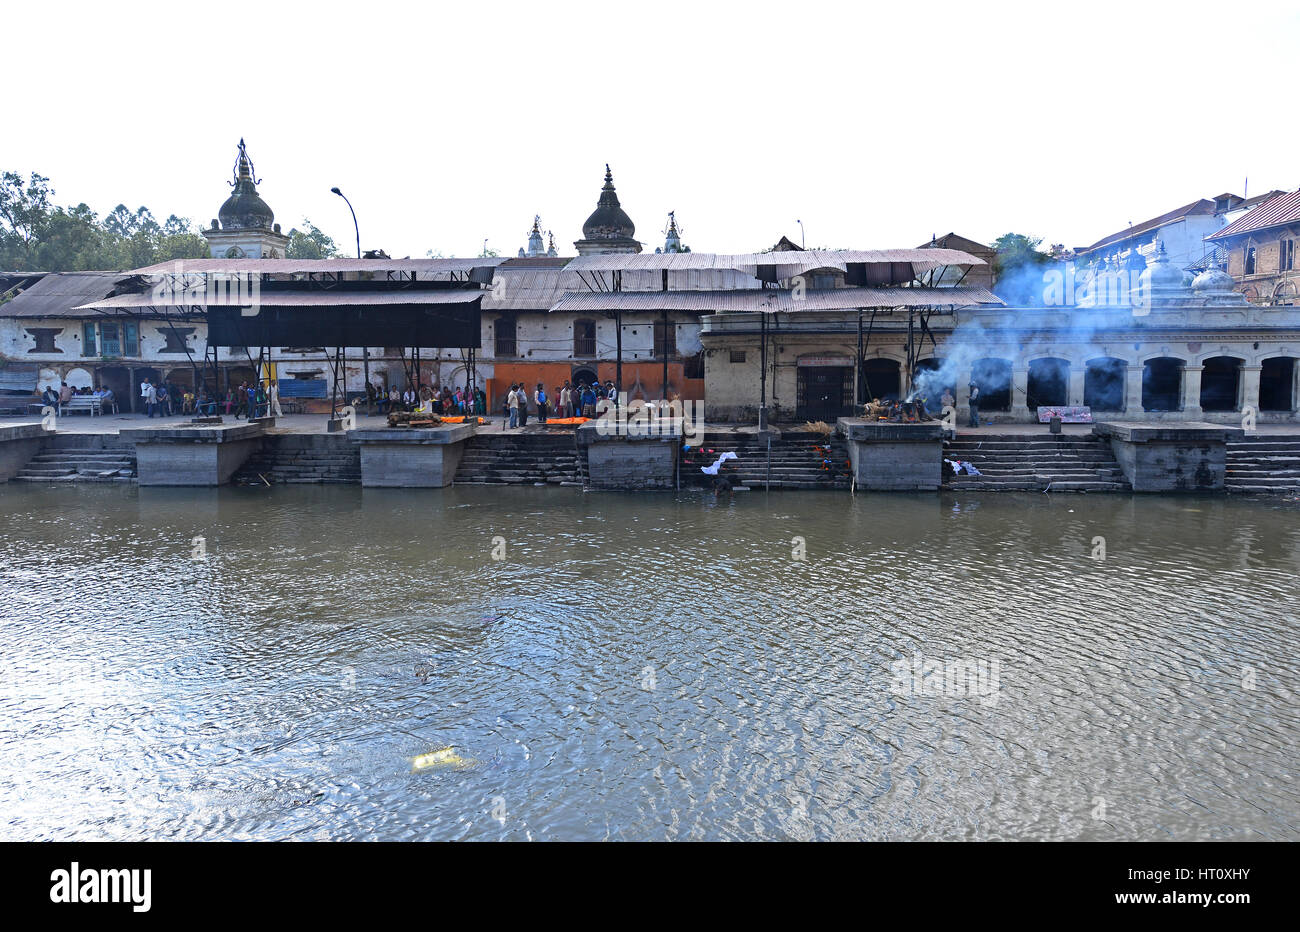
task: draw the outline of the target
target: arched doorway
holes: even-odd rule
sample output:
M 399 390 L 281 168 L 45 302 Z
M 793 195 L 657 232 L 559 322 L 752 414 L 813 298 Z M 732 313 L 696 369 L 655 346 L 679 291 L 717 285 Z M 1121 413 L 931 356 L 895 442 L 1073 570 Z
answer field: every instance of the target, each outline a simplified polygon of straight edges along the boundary
M 593 368 L 586 366 L 580 366 L 573 369 L 571 375 L 571 385 L 576 386 L 584 384 L 591 385 L 595 385 L 597 381 L 597 376 L 596 372 Z
M 194 386 L 194 370 L 191 368 L 176 368 L 169 371 L 166 377 L 167 381 L 184 389 L 192 389 Z
M 998 358 L 976 359 L 972 365 L 971 377 L 980 389 L 979 407 L 981 411 L 1009 411 L 1011 406 L 1012 364 L 1010 360 Z
M 1295 359 L 1291 357 L 1274 357 L 1262 361 L 1259 401 L 1261 411 L 1277 411 L 1288 412 L 1294 410 Z
M 1058 358 L 1041 358 L 1029 361 L 1027 384 L 1027 406 L 1032 413 L 1038 406 L 1064 406 L 1068 404 L 1068 390 L 1070 365 L 1067 360 Z
M 93 379 L 91 374 L 88 370 L 78 367 L 69 370 L 64 376 L 62 381 L 66 381 L 69 386 L 74 389 L 80 389 L 93 387 Z
M 888 401 L 899 400 L 901 392 L 900 365 L 896 360 L 881 358 L 871 358 L 863 362 L 863 377 L 864 391 L 868 399 L 877 398 Z
M 126 367 L 120 366 L 105 366 L 98 369 L 99 385 L 112 391 L 119 411 L 132 410 L 132 394 L 130 380 L 130 375 Z
M 1241 360 L 1233 357 L 1221 356 L 1204 360 L 1201 381 L 1200 404 L 1203 411 L 1232 411 L 1238 408 Z
M 926 399 L 926 410 L 936 414 L 942 411 L 942 398 L 945 391 L 956 395 L 955 376 L 951 369 L 945 373 L 942 360 L 930 358 L 918 361 L 913 382 L 913 390 Z
M 1112 357 L 1099 357 L 1087 361 L 1085 366 L 1084 387 L 1084 404 L 1095 411 L 1122 411 L 1124 404 L 1126 364 L 1124 360 Z
M 1181 389 L 1183 360 L 1169 357 L 1161 357 L 1149 360 L 1144 365 L 1142 388 L 1142 405 L 1144 410 L 1150 412 L 1168 412 L 1181 410 Z

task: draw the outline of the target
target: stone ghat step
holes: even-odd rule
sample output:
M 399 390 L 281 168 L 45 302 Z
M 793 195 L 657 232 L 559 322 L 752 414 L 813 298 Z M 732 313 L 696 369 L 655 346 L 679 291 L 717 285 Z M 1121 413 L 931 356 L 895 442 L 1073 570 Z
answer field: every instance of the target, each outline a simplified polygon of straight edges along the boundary
M 1282 485 L 1274 485 L 1251 482 L 1226 482 L 1225 491 L 1232 493 L 1265 493 L 1274 494 L 1300 491 L 1300 484 Z
M 1286 476 L 1264 475 L 1242 475 L 1229 472 L 1225 477 L 1225 485 L 1240 484 L 1249 484 L 1265 486 L 1288 487 L 1294 487 L 1300 484 L 1300 474 Z
M 37 468 L 49 466 L 63 467 L 82 470 L 90 470 L 114 468 L 135 468 L 136 462 L 135 458 L 120 457 L 91 459 L 77 458 L 41 458 L 37 457 L 29 461 L 28 468 Z
M 1042 482 L 1008 481 L 1004 482 L 984 480 L 979 477 L 963 478 L 959 481 L 950 480 L 944 487 L 952 491 L 974 491 L 981 490 L 994 491 L 1109 492 L 1128 492 L 1132 489 L 1127 483 L 1100 481 L 1083 481 L 1079 480 Z
M 130 475 L 116 475 L 107 477 L 88 474 L 77 474 L 58 476 L 16 474 L 10 481 L 78 483 L 87 482 L 135 482 L 136 478 L 133 471 Z
M 1024 461 L 1045 462 L 1107 462 L 1114 461 L 1114 457 L 1097 450 L 1074 454 L 1032 453 L 1015 454 L 1009 453 L 989 453 L 985 451 L 953 451 L 945 453 L 945 458 L 968 460 L 976 462 L 1020 462 Z
M 1300 477 L 1300 468 L 1281 469 L 1266 467 L 1243 467 L 1237 464 L 1229 463 L 1226 469 L 1226 477 L 1259 476 L 1286 477 Z
M 977 464 L 976 467 L 982 475 L 991 476 L 1088 476 L 1092 477 L 1101 476 L 1106 477 L 1122 475 L 1122 470 L 1117 467 L 1101 468 L 1062 468 L 1038 469 L 1026 467 L 1022 468 L 985 468 Z M 963 471 L 960 475 L 970 475 Z

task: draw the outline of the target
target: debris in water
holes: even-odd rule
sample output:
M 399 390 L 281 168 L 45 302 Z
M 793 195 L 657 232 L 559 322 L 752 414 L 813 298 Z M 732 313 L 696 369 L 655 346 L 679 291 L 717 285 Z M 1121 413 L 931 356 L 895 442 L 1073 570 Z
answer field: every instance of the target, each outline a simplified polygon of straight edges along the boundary
M 439 766 L 457 766 L 471 763 L 457 754 L 452 746 L 447 746 L 415 757 L 412 762 L 412 772 Z

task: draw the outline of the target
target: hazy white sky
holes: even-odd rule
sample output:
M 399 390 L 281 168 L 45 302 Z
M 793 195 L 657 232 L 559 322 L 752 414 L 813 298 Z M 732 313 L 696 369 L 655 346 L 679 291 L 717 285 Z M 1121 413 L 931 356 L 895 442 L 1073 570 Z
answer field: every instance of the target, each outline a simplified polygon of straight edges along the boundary
M 351 216 L 329 187 L 339 185 L 357 208 L 363 246 L 401 255 L 477 255 L 484 239 L 507 256 L 523 245 L 535 212 L 570 256 L 611 162 L 620 198 L 648 251 L 661 244 L 667 210 L 676 209 L 686 243 L 698 251 L 743 252 L 770 246 L 783 233 L 798 242 L 802 218 L 810 246 L 857 248 L 912 246 L 951 229 L 985 243 L 1010 229 L 1077 246 L 1196 199 L 1218 193 L 1300 187 L 1295 110 L 1300 7 L 1284 3 L 829 3 L 576 3 L 400 3 L 66 4 L 47 0 L 8 7 L 5 59 L 11 112 L 0 148 L 0 168 L 49 175 L 59 203 L 86 202 L 102 215 L 121 202 L 208 223 L 226 197 L 237 141 L 246 137 L 267 200 L 286 231 L 307 216 L 351 251 Z

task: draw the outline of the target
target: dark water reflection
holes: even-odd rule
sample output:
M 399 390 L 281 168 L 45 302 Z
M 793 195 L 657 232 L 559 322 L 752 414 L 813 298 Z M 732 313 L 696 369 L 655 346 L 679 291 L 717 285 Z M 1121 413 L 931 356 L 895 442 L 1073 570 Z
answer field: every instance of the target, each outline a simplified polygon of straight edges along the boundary
M 749 492 L 717 505 L 701 494 L 637 496 L 544 489 L 411 492 L 341 488 L 185 490 L 10 485 L 0 488 L 0 673 L 0 837 L 11 839 L 249 838 L 414 839 L 1160 839 L 1300 837 L 1296 783 L 1298 506 L 1281 501 L 1028 495 L 904 496 Z M 915 694 L 890 665 L 962 659 L 998 671 L 987 696 Z M 446 745 L 463 761 L 413 771 L 412 759 Z M 191 559 L 195 536 L 203 536 L 207 560 Z

